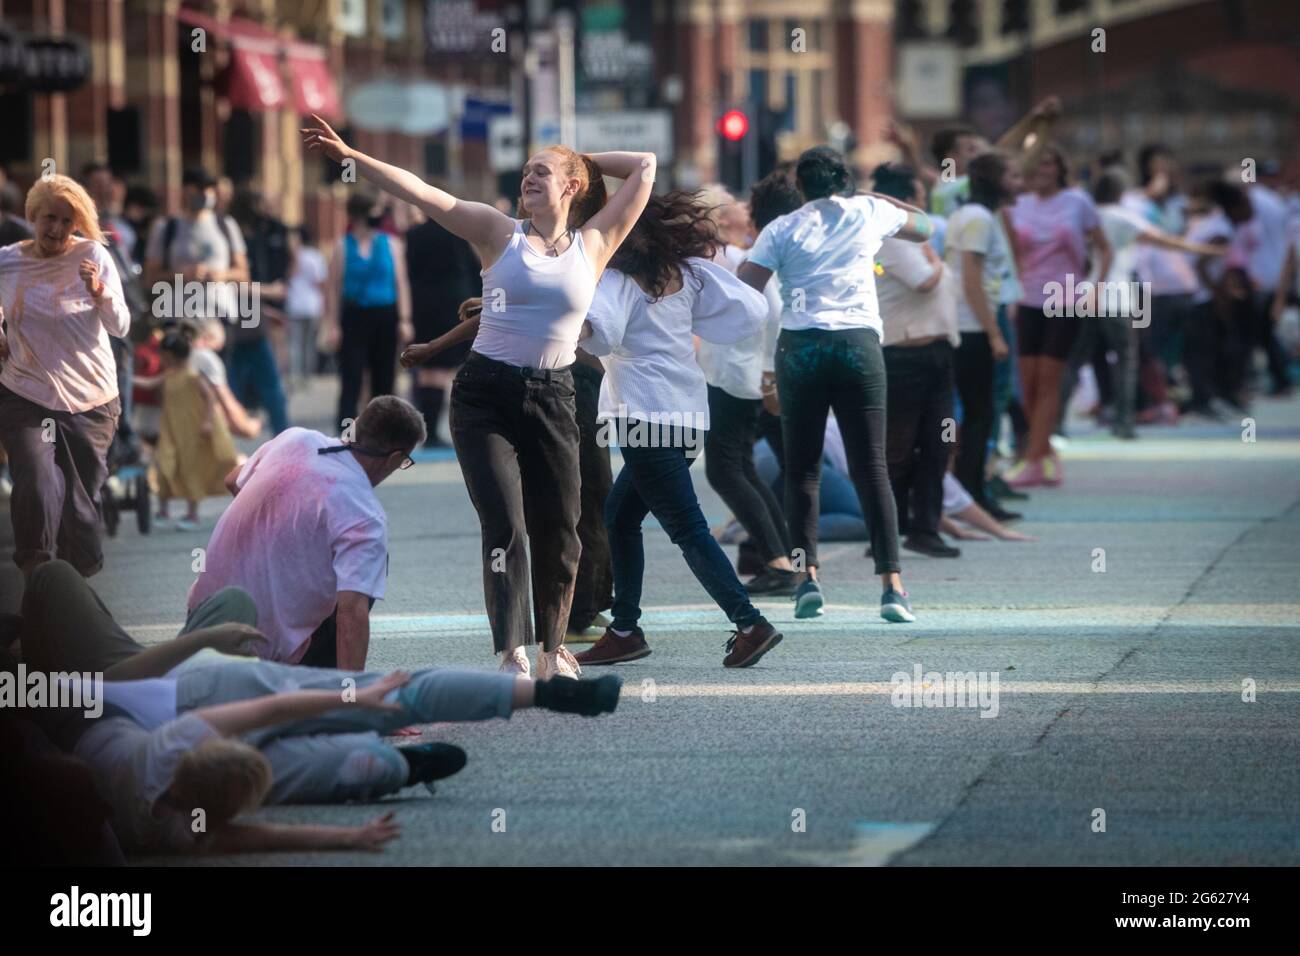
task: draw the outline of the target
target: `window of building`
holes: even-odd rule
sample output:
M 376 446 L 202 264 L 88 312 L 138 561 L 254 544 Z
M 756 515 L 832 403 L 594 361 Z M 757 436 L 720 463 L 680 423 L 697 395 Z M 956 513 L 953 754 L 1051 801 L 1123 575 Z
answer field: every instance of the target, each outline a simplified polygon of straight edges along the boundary
M 750 19 L 748 23 L 748 48 L 754 52 L 765 52 L 769 50 L 768 21 L 764 20 Z
M 978 42 L 979 31 L 978 24 L 978 10 L 975 0 L 954 0 L 950 12 L 950 19 L 947 36 L 964 46 L 970 46 Z
M 1058 15 L 1065 15 L 1082 11 L 1087 9 L 1089 5 L 1089 0 L 1055 0 L 1056 11 Z
M 921 0 L 899 0 L 895 20 L 895 32 L 897 37 L 901 39 L 918 39 L 926 37 Z
M 108 163 L 116 175 L 126 176 L 143 172 L 143 159 L 141 153 L 141 135 L 139 110 L 134 107 L 128 107 L 121 110 L 109 110 L 107 114 L 107 135 Z
M 1002 6 L 1001 33 L 1004 35 L 1023 32 L 1029 30 L 1029 0 L 1003 0 Z
M 259 125 L 249 111 L 241 109 L 232 109 L 223 130 L 222 141 L 222 172 L 237 184 L 244 183 L 254 178 L 257 171 L 256 159 L 260 137 Z
M 32 135 L 31 94 L 19 91 L 0 94 L 0 129 L 5 130 L 4 135 L 0 137 L 0 163 L 9 164 L 24 164 L 32 162 L 34 149 Z
M 796 128 L 796 119 L 798 108 L 799 75 L 792 71 L 785 74 L 785 97 L 784 112 L 778 127 L 780 131 L 793 132 Z
M 823 108 L 824 104 L 823 95 L 823 87 L 825 80 L 825 70 L 818 69 L 810 73 L 810 82 L 812 83 L 811 96 L 812 103 L 811 108 L 811 124 L 824 124 L 825 116 Z M 812 132 L 815 138 L 821 138 L 825 131 L 820 128 L 814 128 Z
M 768 91 L 768 78 L 766 70 L 752 68 L 749 72 L 749 100 L 758 107 L 767 103 Z

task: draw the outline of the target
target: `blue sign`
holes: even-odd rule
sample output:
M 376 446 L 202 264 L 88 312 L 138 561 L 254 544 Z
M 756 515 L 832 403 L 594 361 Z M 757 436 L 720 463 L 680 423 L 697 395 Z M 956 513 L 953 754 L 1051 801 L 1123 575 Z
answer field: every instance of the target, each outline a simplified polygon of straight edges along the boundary
M 488 124 L 491 116 L 511 114 L 512 110 L 510 103 L 483 100 L 470 97 L 465 97 L 460 124 L 460 133 L 462 140 L 471 140 L 486 141 L 488 136 Z

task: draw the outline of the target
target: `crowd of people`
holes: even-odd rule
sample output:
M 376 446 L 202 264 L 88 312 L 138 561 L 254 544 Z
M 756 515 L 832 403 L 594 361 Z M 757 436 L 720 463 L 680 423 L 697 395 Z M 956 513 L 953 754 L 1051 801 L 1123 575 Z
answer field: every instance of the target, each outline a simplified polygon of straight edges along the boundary
M 125 851 L 379 847 L 399 833 L 390 813 L 355 828 L 259 824 L 240 818 L 263 804 L 365 800 L 455 774 L 466 755 L 447 743 L 394 746 L 382 738 L 414 723 L 501 718 L 528 706 L 596 717 L 616 708 L 620 677 L 583 678 L 583 669 L 636 661 L 652 652 L 642 625 L 645 518 L 653 515 L 730 626 L 722 666 L 750 668 L 780 644 L 784 634 L 753 602 L 785 597 L 798 621 L 825 616 L 818 542 L 862 539 L 881 589 L 880 617 L 904 625 L 918 618 L 903 580 L 902 553 L 956 559 L 955 540 L 1033 541 L 1010 527 L 1028 490 L 1062 487 L 1065 408 L 1090 378 L 1093 414 L 1124 442 L 1143 424 L 1244 415 L 1258 392 L 1254 353 L 1265 352 L 1269 395 L 1289 394 L 1291 358 L 1279 339 L 1279 318 L 1296 296 L 1300 195 L 1216 175 L 1189 186 L 1170 150 L 1155 144 L 1075 169 L 1051 135 L 1061 107 L 1048 99 L 992 145 L 967 126 L 939 130 L 927 156 L 908 128 L 889 128 L 901 157 L 863 174 L 831 147 L 814 147 L 760 179 L 743 202 L 720 187 L 655 193 L 655 155 L 545 147 L 524 165 L 517 208 L 465 200 L 350 146 L 321 119 L 303 131 L 306 148 L 355 167 L 376 192 L 356 190 L 347 203 L 347 231 L 326 257 L 252 191 L 231 192 L 201 169 L 185 174 L 183 215 L 163 218 L 101 165 L 35 182 L 22 203 L 0 182 L 0 359 L 0 442 L 8 457 L 16 561 L 26 583 L 20 615 L 0 619 L 2 668 L 104 677 L 104 715 L 48 707 L 0 724 L 22 786 L 0 788 L 36 819 L 31 846 L 67 859 L 114 861 Z M 438 439 L 442 413 L 480 526 L 484 602 L 498 673 L 440 668 L 385 674 L 367 671 L 372 606 L 386 593 L 389 520 L 374 489 Z M 203 498 L 229 495 L 185 603 L 187 623 L 175 639 L 145 648 L 121 628 L 87 582 L 104 564 L 98 500 L 113 467 L 147 458 L 163 522 L 173 498 L 186 503 L 178 527 L 197 531 Z M 337 352 L 339 438 L 289 424 L 283 378 L 300 385 L 319 371 L 321 353 Z M 711 531 L 689 470 L 703 452 L 706 479 L 734 516 Z M 394 199 L 425 217 L 402 237 L 394 234 Z M 398 365 L 409 369 L 411 402 L 399 397 Z M 247 458 L 235 444 L 272 432 Z M 75 802 L 80 826 L 54 826 Z M 241 287 L 258 290 L 251 314 Z

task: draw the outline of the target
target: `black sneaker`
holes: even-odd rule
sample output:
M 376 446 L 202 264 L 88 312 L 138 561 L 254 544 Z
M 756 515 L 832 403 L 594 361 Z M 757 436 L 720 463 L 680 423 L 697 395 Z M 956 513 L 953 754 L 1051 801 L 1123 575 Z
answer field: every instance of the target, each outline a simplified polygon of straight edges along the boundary
M 786 596 L 794 594 L 799 584 L 799 572 L 770 568 L 766 567 L 764 571 L 745 583 L 745 587 L 750 595 L 771 595 Z
M 988 494 L 999 499 L 1018 500 L 1029 500 L 1029 495 L 1016 489 L 1011 488 L 1001 476 L 995 476 L 986 482 L 985 487 Z
M 995 500 L 991 498 L 979 504 L 996 520 L 1003 524 L 1022 519 L 1024 517 L 1021 513 L 1011 511 L 1004 508 Z
M 433 742 L 396 748 L 407 762 L 409 770 L 407 786 L 423 784 L 430 792 L 434 791 L 434 782 L 458 773 L 468 761 L 465 752 L 457 746 L 443 743 Z
M 910 535 L 902 544 L 902 548 L 924 555 L 937 558 L 955 558 L 960 556 L 960 549 L 948 544 L 937 534 L 930 535 Z
M 617 707 L 623 681 L 618 675 L 611 674 L 593 679 L 553 678 L 535 682 L 535 706 L 562 713 L 571 713 L 586 716 L 595 716 L 605 713 L 612 713 Z

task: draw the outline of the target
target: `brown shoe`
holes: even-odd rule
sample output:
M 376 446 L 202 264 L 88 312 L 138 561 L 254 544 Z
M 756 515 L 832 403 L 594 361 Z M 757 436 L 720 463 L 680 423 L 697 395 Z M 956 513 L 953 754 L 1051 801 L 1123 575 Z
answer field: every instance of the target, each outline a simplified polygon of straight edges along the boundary
M 651 651 L 640 628 L 635 628 L 627 637 L 619 636 L 612 628 L 608 628 L 592 647 L 574 656 L 580 665 L 604 665 L 636 660 L 649 655 Z
M 726 646 L 728 653 L 724 660 L 724 667 L 730 668 L 747 667 L 757 663 L 763 655 L 783 640 L 783 635 L 779 632 L 765 619 L 761 619 L 746 633 L 737 631 L 733 633 Z

